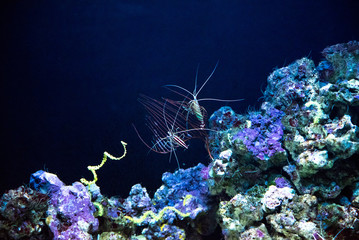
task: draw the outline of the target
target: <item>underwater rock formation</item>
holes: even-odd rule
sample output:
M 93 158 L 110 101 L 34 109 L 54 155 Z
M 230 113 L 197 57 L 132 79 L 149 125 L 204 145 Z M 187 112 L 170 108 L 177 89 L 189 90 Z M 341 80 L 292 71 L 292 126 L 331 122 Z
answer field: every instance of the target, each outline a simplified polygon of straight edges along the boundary
M 229 201 L 221 201 L 219 212 L 223 231 L 227 239 L 237 239 L 244 230 L 249 228 L 244 224 L 238 224 L 246 219 L 257 219 L 256 222 L 249 221 L 252 227 L 264 222 L 271 230 L 271 237 L 275 239 L 325 239 L 338 233 L 342 236 L 352 236 L 358 235 L 356 199 L 358 175 L 359 137 L 358 121 L 359 109 L 359 84 L 358 80 L 359 58 L 359 43 L 354 41 L 346 44 L 339 44 L 325 49 L 322 54 L 327 58 L 316 67 L 313 61 L 305 58 L 296 61 L 288 66 L 275 70 L 268 78 L 268 85 L 264 95 L 264 101 L 260 109 L 241 116 L 235 113 L 228 107 L 223 107 L 210 117 L 210 126 L 218 131 L 210 135 L 210 144 L 214 160 L 211 171 L 210 189 L 212 194 L 224 193 L 233 198 Z M 256 186 L 275 188 L 272 184 L 278 187 L 291 189 L 291 194 L 283 204 L 278 198 L 268 202 L 281 207 L 280 213 L 266 212 L 264 218 L 262 212 L 255 210 L 259 207 L 252 207 L 256 217 L 237 217 L 249 211 L 241 205 L 252 206 L 246 203 L 255 195 L 262 204 L 266 202 L 265 198 L 271 194 L 260 191 L 254 194 L 252 189 Z M 287 206 L 291 205 L 306 206 L 302 199 L 313 199 L 310 209 L 319 214 L 305 217 Z M 323 225 L 323 215 L 331 219 Z M 239 196 L 245 196 L 246 201 L 238 202 Z M 339 198 L 346 206 L 338 205 Z M 340 223 L 333 221 L 333 218 L 341 219 Z M 323 208 L 333 204 L 337 207 Z M 344 215 L 348 215 L 348 222 L 345 221 Z M 282 198 L 288 194 L 281 193 Z M 264 207 L 268 210 L 272 207 Z
M 163 184 L 152 197 L 140 183 L 133 186 L 127 198 L 109 197 L 104 196 L 94 181 L 85 186 L 78 181 L 67 187 L 56 175 L 42 171 L 33 174 L 29 186 L 6 192 L 0 200 L 0 239 L 151 239 L 155 240 L 188 239 L 213 239 L 214 234 L 228 240 L 237 239 L 359 239 L 359 51 L 359 42 L 353 41 L 328 47 L 322 52 L 325 59 L 316 66 L 314 62 L 307 58 L 300 59 L 285 67 L 276 70 L 269 75 L 261 109 L 238 115 L 230 107 L 224 106 L 212 114 L 209 120 L 210 131 L 208 138 L 208 146 L 213 158 L 207 167 L 202 164 L 186 169 L 180 169 L 173 173 L 164 173 L 162 177 Z

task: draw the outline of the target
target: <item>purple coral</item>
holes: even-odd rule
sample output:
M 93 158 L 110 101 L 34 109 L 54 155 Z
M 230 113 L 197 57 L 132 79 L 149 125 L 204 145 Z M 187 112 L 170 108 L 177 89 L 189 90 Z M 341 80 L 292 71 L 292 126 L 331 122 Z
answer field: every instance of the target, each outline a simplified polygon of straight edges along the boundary
M 277 177 L 275 180 L 276 187 L 279 188 L 290 187 L 288 188 L 292 187 L 292 186 L 288 180 L 283 177 Z
M 281 145 L 281 141 L 283 134 L 283 126 L 281 122 L 281 118 L 284 113 L 276 109 L 272 108 L 264 115 L 254 112 L 249 114 L 249 121 L 251 122 L 251 126 L 249 128 L 245 128 L 237 132 L 233 137 L 233 141 L 237 140 L 241 141 L 252 154 L 256 157 L 261 160 L 267 160 L 279 152 L 285 152 Z

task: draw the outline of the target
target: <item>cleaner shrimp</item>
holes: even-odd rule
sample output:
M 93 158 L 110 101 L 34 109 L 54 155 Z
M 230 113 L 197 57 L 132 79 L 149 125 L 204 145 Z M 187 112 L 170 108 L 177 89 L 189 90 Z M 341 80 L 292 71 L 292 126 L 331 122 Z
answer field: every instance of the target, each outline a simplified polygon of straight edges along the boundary
M 181 107 L 174 101 L 167 101 L 169 100 L 159 101 L 144 95 L 140 95 L 139 101 L 145 108 L 149 114 L 146 118 L 146 124 L 152 134 L 152 140 L 151 144 L 146 143 L 143 139 L 134 125 L 133 126 L 138 136 L 145 146 L 146 146 L 152 151 L 162 154 L 170 154 L 170 159 L 174 154 L 179 168 L 179 161 L 176 152 L 177 148 L 181 148 L 188 149 L 188 145 L 187 143 L 191 138 L 203 136 L 203 128 L 197 128 L 190 122 L 191 129 L 187 129 L 188 122 L 186 120 L 186 116 L 180 111 Z
M 189 101 L 183 107 L 187 113 L 186 119 L 188 120 L 188 118 L 190 114 L 196 117 L 196 118 L 199 122 L 200 126 L 200 128 L 204 129 L 205 127 L 205 121 L 207 114 L 207 113 L 204 107 L 199 104 L 199 101 L 213 101 L 230 102 L 241 101 L 244 99 L 237 99 L 229 100 L 210 98 L 206 98 L 198 99 L 198 95 L 213 75 L 218 65 L 219 61 L 218 60 L 212 72 L 201 86 L 197 92 L 197 88 L 198 74 L 199 66 L 197 67 L 195 80 L 195 84 L 193 92 L 191 92 L 185 88 L 178 85 L 169 84 L 164 86 L 165 87 L 171 91 L 184 97 Z M 183 91 L 188 95 L 185 95 L 171 88 L 177 88 Z M 189 94 L 193 99 L 189 98 L 188 96 Z

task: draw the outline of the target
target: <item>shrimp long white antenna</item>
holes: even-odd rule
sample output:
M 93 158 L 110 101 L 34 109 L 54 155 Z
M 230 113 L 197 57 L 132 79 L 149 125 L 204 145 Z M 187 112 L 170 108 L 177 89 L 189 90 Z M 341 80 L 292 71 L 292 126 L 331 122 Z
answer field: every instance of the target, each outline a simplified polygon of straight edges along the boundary
M 231 100 L 227 99 L 223 99 L 209 98 L 204 98 L 202 99 L 196 99 L 199 101 L 213 101 L 228 102 L 235 102 L 245 100 L 243 99 L 229 99 Z
M 196 70 L 195 85 L 193 92 L 191 92 L 185 88 L 178 85 L 172 84 L 165 85 L 163 86 L 174 92 L 188 99 L 189 99 L 188 96 L 187 96 L 176 91 L 170 88 L 171 87 L 177 88 L 180 89 L 193 97 L 193 98 L 191 101 L 191 102 L 196 101 L 213 101 L 228 102 L 232 102 L 241 101 L 245 99 L 223 99 L 211 98 L 207 98 L 197 99 L 198 95 L 207 83 L 210 80 L 219 64 L 219 59 L 211 73 L 207 78 L 203 84 L 201 86 L 197 92 L 197 88 L 198 74 L 199 68 L 199 64 Z
M 206 80 L 202 85 L 198 91 L 197 90 L 198 73 L 199 69 L 199 64 L 196 70 L 195 85 L 193 92 L 193 93 L 186 89 L 178 85 L 171 84 L 165 85 L 163 86 L 166 87 L 174 87 L 178 88 L 182 90 L 188 94 L 192 96 L 194 101 L 197 100 L 197 97 L 200 92 L 207 83 L 210 80 L 214 73 L 218 65 L 219 61 L 218 60 L 213 70 Z M 179 93 L 177 93 L 180 95 L 183 95 Z M 170 89 L 171 91 L 173 90 L 171 89 Z
M 194 96 L 196 100 L 197 98 L 197 97 L 200 92 L 209 80 L 210 80 L 214 73 L 218 65 L 219 61 L 220 60 L 218 60 L 213 70 L 206 80 L 202 85 L 198 91 L 197 93 L 196 91 L 196 87 L 195 85 Z M 198 71 L 197 69 L 196 79 L 197 79 Z M 197 86 L 197 81 L 196 84 Z
M 193 95 L 191 96 L 195 97 L 195 95 L 186 89 L 178 85 L 177 85 L 167 84 L 169 85 L 164 85 L 164 87 L 175 87 L 180 89 L 184 91 L 190 95 Z M 179 93 L 177 93 L 180 95 L 183 95 Z M 169 90 L 174 91 L 172 89 Z
M 164 103 L 162 112 L 164 121 L 167 129 L 168 131 L 169 128 L 166 117 L 165 112 L 166 105 L 167 101 L 164 102 L 166 103 Z M 177 117 L 177 113 L 176 112 L 176 116 L 175 119 Z
M 195 99 L 197 95 L 197 93 L 196 95 L 197 87 L 198 76 L 199 68 L 200 64 L 198 64 L 196 71 L 195 81 L 195 85 L 194 90 L 192 95 L 193 95 Z
M 180 169 L 180 165 L 177 155 L 176 151 L 173 151 L 173 153 L 175 157 L 178 167 L 178 169 Z M 172 155 L 172 152 L 171 153 Z M 170 159 L 171 159 L 171 158 L 170 157 Z
M 199 106 L 199 101 L 206 101 L 213 100 L 211 101 L 230 102 L 241 101 L 244 99 L 234 99 L 230 100 L 224 99 L 208 98 L 198 99 L 198 95 L 204 87 L 212 77 L 217 67 L 218 67 L 219 62 L 218 60 L 214 68 L 210 74 L 205 81 L 197 91 L 197 84 L 198 76 L 199 64 L 196 71 L 195 83 L 195 87 L 192 93 L 188 90 L 178 85 L 164 85 L 164 88 L 165 87 L 181 96 L 185 97 L 185 102 L 186 98 L 188 100 L 187 107 L 183 106 L 187 112 L 187 115 L 186 120 L 188 121 L 189 114 L 191 114 L 195 116 L 199 122 L 200 124 L 200 128 L 204 128 L 205 126 L 205 122 L 206 112 L 205 108 L 200 105 Z M 177 88 L 185 92 L 187 95 L 184 94 L 177 91 L 171 88 Z M 188 95 L 192 95 L 192 99 L 188 96 Z

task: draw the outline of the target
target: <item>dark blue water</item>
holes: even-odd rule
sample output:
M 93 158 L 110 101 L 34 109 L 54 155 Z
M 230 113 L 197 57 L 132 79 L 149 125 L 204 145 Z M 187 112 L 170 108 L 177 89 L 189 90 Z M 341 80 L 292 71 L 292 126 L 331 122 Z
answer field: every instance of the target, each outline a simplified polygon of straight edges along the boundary
M 100 163 L 104 150 L 116 155 L 122 155 L 121 140 L 128 142 L 128 156 L 119 162 L 109 161 L 99 172 L 99 185 L 105 194 L 126 196 L 132 184 L 141 183 L 152 192 L 161 185 L 161 174 L 166 171 L 174 171 L 177 167 L 176 160 L 169 161 L 169 156 L 150 153 L 137 137 L 130 124 L 135 123 L 147 140 L 144 118 L 146 113 L 136 99 L 141 92 L 154 98 L 177 97 L 161 87 L 166 84 L 177 84 L 192 91 L 197 65 L 200 64 L 198 79 L 200 83 L 205 80 L 219 59 L 219 65 L 214 75 L 199 96 L 232 99 L 244 97 L 245 101 L 229 104 L 237 113 L 245 113 L 250 105 L 258 108 L 261 92 L 266 86 L 266 78 L 275 67 L 281 67 L 301 57 L 308 56 L 318 62 L 321 58 L 320 51 L 330 45 L 359 39 L 357 12 L 359 8 L 358 1 L 219 1 L 66 1 L 9 1 L 1 4 L 0 12 L 1 106 L 1 143 L 0 193 L 28 182 L 30 174 L 42 168 L 57 174 L 67 185 L 83 177 L 92 178 L 86 167 Z M 182 167 L 195 166 L 198 162 L 209 163 L 209 158 L 202 141 L 192 141 L 188 150 L 177 152 Z M 206 101 L 205 106 L 209 114 L 224 104 Z

